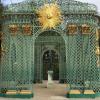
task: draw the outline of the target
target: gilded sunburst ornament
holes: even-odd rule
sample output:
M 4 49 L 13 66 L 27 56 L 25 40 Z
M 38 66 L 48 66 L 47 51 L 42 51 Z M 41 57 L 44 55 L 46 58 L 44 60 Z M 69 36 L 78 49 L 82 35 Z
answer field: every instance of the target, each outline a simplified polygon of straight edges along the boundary
M 61 24 L 61 11 L 59 7 L 56 3 L 52 3 L 50 4 L 44 4 L 44 6 L 40 7 L 38 11 L 37 12 L 39 16 L 39 18 L 38 18 L 41 25 L 42 25 L 43 29 L 47 29 L 50 28 L 48 29 L 55 28 L 55 26 L 59 24 L 60 22 Z

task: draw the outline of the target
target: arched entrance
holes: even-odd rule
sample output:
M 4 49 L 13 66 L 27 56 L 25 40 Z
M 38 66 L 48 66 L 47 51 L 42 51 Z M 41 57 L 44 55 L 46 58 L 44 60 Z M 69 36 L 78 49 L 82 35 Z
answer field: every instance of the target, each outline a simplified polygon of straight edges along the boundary
M 34 77 L 35 75 L 34 79 L 36 83 L 40 82 L 39 83 L 43 81 L 41 80 L 47 80 L 47 71 L 49 68 L 49 66 L 52 66 L 51 70 L 52 69 L 54 71 L 53 76 L 54 74 L 53 78 L 54 80 L 58 80 L 60 81 L 64 80 L 65 77 L 64 76 L 66 72 L 66 55 L 65 42 L 63 38 L 60 34 L 55 31 L 50 31 L 52 30 L 48 31 L 41 32 L 35 40 L 35 44 L 34 61 L 35 65 L 34 68 Z M 46 58 L 46 55 L 48 55 L 48 58 Z M 51 59 L 52 61 L 52 62 L 50 61 Z M 50 56 L 49 54 L 50 52 Z
M 57 53 L 53 50 L 49 50 L 45 52 L 43 56 L 43 80 L 47 80 L 48 78 L 48 74 L 47 76 L 48 71 L 53 71 L 53 80 L 59 80 L 59 57 Z

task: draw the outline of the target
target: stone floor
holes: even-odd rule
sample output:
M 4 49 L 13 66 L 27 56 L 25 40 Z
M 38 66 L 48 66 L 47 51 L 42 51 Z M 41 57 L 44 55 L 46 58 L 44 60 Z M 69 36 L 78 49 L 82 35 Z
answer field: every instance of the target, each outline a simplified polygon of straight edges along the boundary
M 59 99 L 63 100 L 61 99 L 64 98 L 66 93 L 66 85 L 64 84 L 65 85 L 59 84 L 56 82 L 52 85 L 54 86 L 49 86 L 47 89 L 47 84 L 46 83 L 48 82 L 44 82 L 44 84 L 40 85 L 42 84 L 39 84 L 35 85 L 35 96 L 34 100 L 40 100 L 40 96 L 41 98 L 41 100 L 61 100 Z
M 35 97 L 34 95 L 34 98 L 30 99 L 25 99 L 26 100 L 100 100 L 100 98 L 92 99 L 74 99 L 76 98 L 72 99 L 69 99 L 65 97 L 66 93 L 66 84 L 58 84 L 58 82 L 56 82 L 52 85 L 54 86 L 49 86 L 47 89 L 47 82 L 42 83 L 44 84 L 35 84 L 34 87 L 33 86 L 35 92 L 34 93 Z M 0 100 L 23 100 L 23 99 L 19 99 L 9 98 L 0 98 Z

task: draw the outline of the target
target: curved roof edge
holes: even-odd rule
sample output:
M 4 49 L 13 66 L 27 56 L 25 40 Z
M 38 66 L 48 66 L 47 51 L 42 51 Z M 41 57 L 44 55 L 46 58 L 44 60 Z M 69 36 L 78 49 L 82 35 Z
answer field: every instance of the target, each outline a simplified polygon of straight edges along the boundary
M 60 6 L 62 10 L 62 12 L 67 13 L 65 14 L 72 13 L 83 13 L 81 14 L 91 13 L 96 14 L 97 13 L 97 9 L 96 5 L 92 4 L 84 3 L 78 1 L 70 0 L 58 0 L 58 2 L 57 2 Z M 27 0 L 24 1 L 19 3 L 7 5 L 8 6 L 4 7 L 4 13 L 7 13 L 5 12 L 10 13 L 34 13 L 36 9 L 37 9 L 45 3 L 45 0 L 33 0 L 35 1 L 31 0 L 29 1 Z M 51 1 L 50 3 L 52 3 Z

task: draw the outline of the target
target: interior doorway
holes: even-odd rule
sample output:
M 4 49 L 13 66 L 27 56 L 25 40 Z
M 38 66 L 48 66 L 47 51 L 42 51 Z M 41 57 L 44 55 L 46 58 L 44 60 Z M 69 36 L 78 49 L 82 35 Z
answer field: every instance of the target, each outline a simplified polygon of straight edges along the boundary
M 48 71 L 53 71 L 53 80 L 59 80 L 59 57 L 57 53 L 58 52 L 56 52 L 53 50 L 46 50 L 48 51 L 44 52 L 43 59 L 43 80 L 47 80 L 48 78 L 48 73 L 47 75 Z

